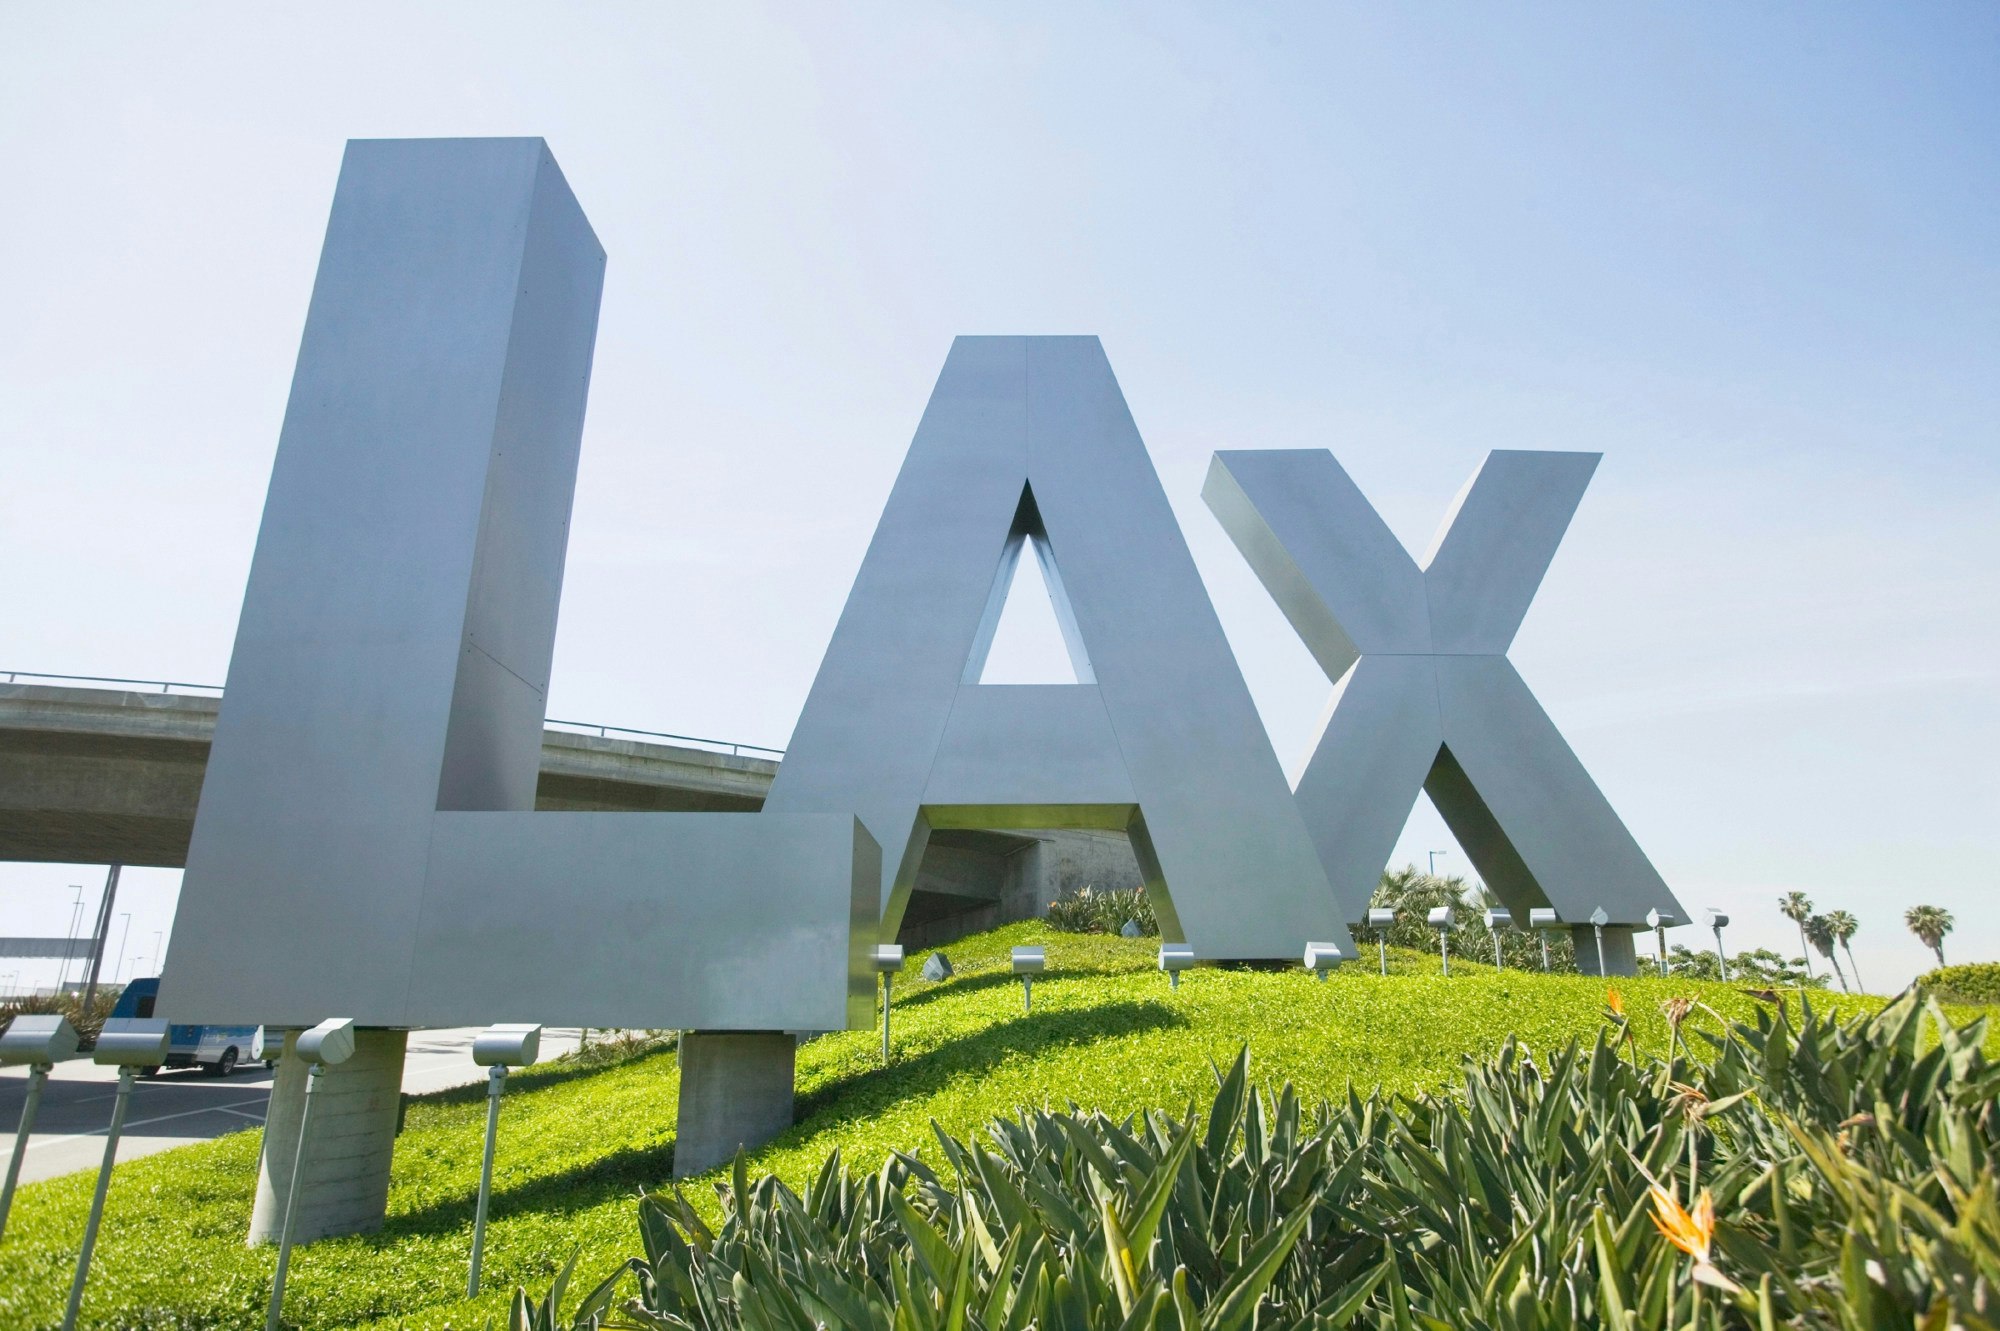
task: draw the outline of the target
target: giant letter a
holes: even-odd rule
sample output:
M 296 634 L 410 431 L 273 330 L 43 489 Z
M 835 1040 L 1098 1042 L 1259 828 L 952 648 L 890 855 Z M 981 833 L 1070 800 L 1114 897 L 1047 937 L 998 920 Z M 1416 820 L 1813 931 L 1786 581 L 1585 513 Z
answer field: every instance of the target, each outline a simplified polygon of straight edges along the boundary
M 1327 880 L 1100 344 L 1091 337 L 975 337 L 956 340 L 869 548 L 765 808 L 770 811 L 854 810 L 883 846 L 882 937 L 894 938 L 930 832 L 939 828 L 1109 828 L 1128 832 L 1165 934 L 1211 959 L 1296 957 L 1309 939 L 1349 943 Z M 1080 681 L 1069 685 L 981 685 L 978 680 L 1015 560 L 1030 541 L 1041 559 Z

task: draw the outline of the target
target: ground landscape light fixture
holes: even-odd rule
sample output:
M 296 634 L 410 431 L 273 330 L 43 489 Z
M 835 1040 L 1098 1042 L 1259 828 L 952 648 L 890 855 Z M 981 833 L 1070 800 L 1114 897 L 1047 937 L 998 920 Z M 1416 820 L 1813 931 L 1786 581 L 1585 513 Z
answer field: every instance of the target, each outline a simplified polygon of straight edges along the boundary
M 292 1053 L 308 1065 L 308 1078 L 302 1108 L 290 1182 L 286 1192 L 278 1255 L 266 1320 L 266 1331 L 281 1331 L 282 1306 L 299 1191 L 309 1144 L 308 1134 L 313 1098 L 325 1067 L 341 1064 L 353 1055 L 355 1047 L 355 1024 L 352 1019 L 338 1018 L 325 1020 L 298 1035 Z
M 16 1139 L 5 1178 L 4 1189 L 0 1189 L 0 1237 L 4 1236 L 6 1223 L 47 1076 L 54 1064 L 76 1056 L 80 1036 L 64 1015 L 17 1015 L 0 1038 L 0 1066 L 28 1066 L 28 1083 Z
M 1603 944 L 1603 929 L 1610 921 L 1608 913 L 1601 906 L 1594 909 L 1588 919 L 1594 929 L 1598 967 L 1597 974 L 1601 976 L 1606 973 L 1605 958 Z
M 1039 946 L 1023 946 L 1013 948 L 1011 955 L 1013 973 L 1020 976 L 1023 984 L 1024 1012 L 1031 1011 L 1032 976 L 1044 971 L 1046 963 L 1045 950 Z
M 1529 913 L 1529 926 L 1539 935 L 1544 973 L 1551 971 L 1551 961 L 1548 942 L 1548 932 L 1561 927 L 1557 912 L 1551 908 L 1532 908 Z
M 509 1067 L 531 1065 L 537 1060 L 543 1027 L 538 1024 L 500 1024 L 488 1028 L 475 1037 L 472 1053 L 475 1064 L 488 1068 L 488 1107 L 482 1164 L 468 1274 L 467 1298 L 478 1296 L 485 1229 L 488 1210 L 501 1097 Z
M 165 1062 L 169 1043 L 168 1023 L 159 1018 L 114 1018 L 105 1020 L 91 1055 L 95 1063 L 119 1068 L 118 1085 L 103 1157 L 84 1232 L 63 1324 L 64 1331 L 73 1331 L 78 1318 L 120 1138 L 139 1068 L 159 1066 Z
M 1511 913 L 1508 909 L 1500 907 L 1487 908 L 1485 915 L 1485 921 L 1493 936 L 1494 952 L 1494 962 L 1496 970 L 1504 968 L 1502 952 L 1501 931 L 1511 926 L 1513 922 Z
M 1729 915 L 1712 907 L 1706 910 L 1706 921 L 1715 936 L 1716 950 L 1720 979 L 1727 982 L 1728 974 L 1722 936 L 1722 931 L 1730 922 Z
M 1304 967 L 1314 972 L 1319 980 L 1324 981 L 1328 972 L 1338 967 L 1344 958 L 1338 945 L 1326 942 L 1307 942 L 1302 959 Z
M 1449 976 L 1449 950 L 1448 941 L 1449 933 L 1455 922 L 1455 912 L 1451 906 L 1447 905 L 1434 908 L 1428 914 L 1428 924 L 1439 932 L 1443 972 L 1445 976 Z
M 1655 932 L 1657 947 L 1657 963 L 1659 974 L 1665 976 L 1668 970 L 1667 948 L 1665 931 L 1669 927 L 1680 923 L 1679 919 L 1670 913 L 1663 912 L 1655 908 L 1648 911 L 1645 917 L 1646 926 Z
M 1196 958 L 1192 946 L 1187 944 L 1161 944 L 1158 955 L 1158 968 L 1168 974 L 1171 988 L 1178 989 L 1179 972 L 1196 966 Z
M 890 1018 L 893 978 L 904 963 L 904 947 L 896 944 L 879 944 L 872 949 L 872 961 L 875 968 L 882 976 L 881 1057 L 885 1065 L 889 1062 L 891 1049 Z
M 1378 942 L 1378 955 L 1381 975 L 1387 976 L 1386 955 L 1386 943 L 1388 932 L 1394 925 L 1396 913 L 1393 908 L 1379 907 L 1367 910 L 1366 925 L 1376 933 Z

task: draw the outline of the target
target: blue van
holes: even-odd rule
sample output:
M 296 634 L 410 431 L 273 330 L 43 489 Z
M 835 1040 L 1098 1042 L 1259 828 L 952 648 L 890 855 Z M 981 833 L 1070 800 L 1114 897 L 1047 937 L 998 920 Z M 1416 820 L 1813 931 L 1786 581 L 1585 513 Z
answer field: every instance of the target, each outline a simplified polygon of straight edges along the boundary
M 169 1050 L 165 1066 L 176 1068 L 199 1067 L 210 1076 L 228 1077 L 244 1061 L 251 1057 L 257 1028 L 253 1026 L 223 1026 L 173 1025 L 169 1027 Z M 159 983 L 157 976 L 132 980 L 127 984 L 110 1015 L 115 1018 L 145 1018 L 153 1015 Z M 157 1066 L 141 1069 L 141 1075 L 152 1076 L 160 1070 Z

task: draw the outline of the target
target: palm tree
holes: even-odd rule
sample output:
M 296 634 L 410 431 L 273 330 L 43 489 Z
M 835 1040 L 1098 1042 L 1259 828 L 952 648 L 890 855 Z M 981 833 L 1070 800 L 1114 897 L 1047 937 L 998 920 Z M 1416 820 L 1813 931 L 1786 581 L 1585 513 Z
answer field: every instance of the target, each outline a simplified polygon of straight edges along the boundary
M 1939 907 L 1927 905 L 1909 907 L 1905 915 L 1906 926 L 1927 946 L 1934 951 L 1939 967 L 1944 967 L 1945 961 L 1941 946 L 1943 938 L 1952 931 L 1955 922 L 1951 913 Z
M 1809 917 L 1802 929 L 1810 943 L 1826 957 L 1839 980 L 1844 993 L 1849 987 L 1835 953 L 1835 935 L 1828 917 L 1818 914 Z
M 1865 991 L 1851 949 L 1851 939 L 1858 930 L 1858 919 L 1844 909 L 1828 912 L 1826 919 L 1833 938 L 1847 954 L 1849 969 L 1853 973 L 1855 990 Z
M 1810 959 L 1811 950 L 1807 940 L 1806 922 L 1812 916 L 1813 908 L 1810 898 L 1800 891 L 1790 891 L 1780 898 L 1778 903 L 1781 913 L 1795 922 L 1799 929 L 1804 963 L 1809 979 L 1813 975 Z

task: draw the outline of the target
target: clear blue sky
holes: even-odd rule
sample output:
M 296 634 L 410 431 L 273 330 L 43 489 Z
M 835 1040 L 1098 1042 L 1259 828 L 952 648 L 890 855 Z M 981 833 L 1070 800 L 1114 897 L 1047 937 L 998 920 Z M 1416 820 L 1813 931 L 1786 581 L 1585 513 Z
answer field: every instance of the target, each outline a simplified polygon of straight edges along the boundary
M 1328 687 L 1198 501 L 1205 460 L 1218 447 L 1331 447 L 1408 543 L 1421 551 L 1454 491 L 1492 447 L 1601 449 L 1606 459 L 1516 644 L 1514 660 L 1684 902 L 1733 909 L 1735 944 L 1787 944 L 1772 899 L 1794 887 L 1862 919 L 1856 950 L 1871 988 L 1908 979 L 1927 959 L 1899 922 L 1914 899 L 1955 911 L 1954 959 L 2000 956 L 1991 837 L 2000 825 L 2000 371 L 2000 10 L 1984 3 L 1895 6 L 694 6 L 69 6 L 11 3 L 0 14 L 0 668 L 201 680 L 222 678 L 338 159 L 346 137 L 533 133 L 547 138 L 611 256 L 550 709 L 556 715 L 783 745 L 950 338 L 960 332 L 1096 332 L 1108 349 L 1282 758 L 1293 764 L 1312 736 Z M 0 933 L 63 931 L 83 868 L 0 865 Z M 166 925 L 175 874 L 132 873 L 133 953 Z M 1400 854 L 1452 849 L 1433 813 L 1420 806 Z

